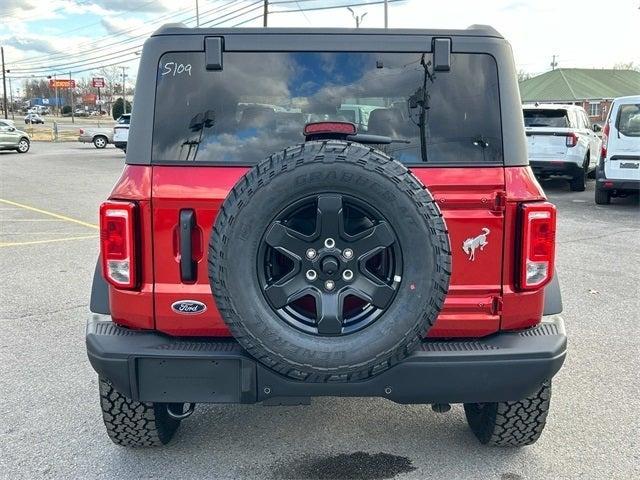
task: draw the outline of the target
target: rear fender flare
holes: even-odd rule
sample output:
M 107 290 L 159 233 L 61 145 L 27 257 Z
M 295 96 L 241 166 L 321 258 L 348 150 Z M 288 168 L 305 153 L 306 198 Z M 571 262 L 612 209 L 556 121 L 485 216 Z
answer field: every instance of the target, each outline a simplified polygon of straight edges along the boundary
M 561 313 L 563 309 L 562 298 L 558 276 L 556 271 L 554 271 L 554 275 L 550 283 L 544 288 L 544 306 L 543 315 L 552 315 Z
M 96 265 L 92 283 L 92 287 L 90 299 L 90 311 L 99 314 L 110 315 L 109 296 L 109 290 L 108 285 L 102 274 L 101 260 L 99 256 Z

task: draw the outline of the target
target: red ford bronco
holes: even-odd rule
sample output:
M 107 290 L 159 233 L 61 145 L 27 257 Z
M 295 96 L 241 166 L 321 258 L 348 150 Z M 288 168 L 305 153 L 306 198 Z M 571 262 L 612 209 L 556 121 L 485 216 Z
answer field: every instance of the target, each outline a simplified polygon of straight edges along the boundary
M 473 26 L 465 30 L 414 30 L 192 29 L 166 25 L 146 41 L 142 54 L 124 172 L 100 210 L 101 253 L 93 284 L 86 340 L 89 359 L 99 376 L 100 400 L 108 436 L 124 447 L 166 444 L 197 403 L 307 404 L 315 396 L 382 397 L 402 404 L 432 404 L 434 411 L 446 412 L 452 403 L 463 403 L 471 431 L 486 445 L 523 446 L 535 442 L 543 430 L 549 406 L 552 380 L 565 359 L 566 343 L 559 286 L 554 274 L 556 215 L 528 166 L 522 111 L 510 45 L 491 27 Z

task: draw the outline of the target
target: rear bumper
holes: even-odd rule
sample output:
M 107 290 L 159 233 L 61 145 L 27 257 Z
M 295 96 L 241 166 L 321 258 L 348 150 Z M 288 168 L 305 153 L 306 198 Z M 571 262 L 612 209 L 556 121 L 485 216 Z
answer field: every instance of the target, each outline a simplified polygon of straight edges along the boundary
M 606 178 L 604 170 L 600 164 L 596 169 L 596 188 L 599 190 L 615 191 L 636 192 L 640 191 L 640 180 L 626 179 L 612 179 Z
M 115 140 L 112 142 L 115 147 L 121 149 L 126 149 L 127 145 L 127 142 L 125 141 L 117 141 Z
M 623 191 L 640 191 L 640 181 L 636 180 L 623 180 L 615 179 L 597 178 L 597 188 L 603 190 L 612 190 Z
M 383 397 L 399 403 L 453 403 L 501 401 L 521 399 L 538 389 L 542 382 L 554 376 L 563 364 L 566 354 L 566 335 L 562 319 L 557 316 L 548 317 L 537 327 L 523 331 L 499 333 L 486 338 L 449 341 L 425 341 L 415 353 L 390 369 L 367 380 L 344 383 L 307 383 L 286 378 L 264 367 L 247 353 L 233 339 L 176 338 L 153 332 L 135 331 L 120 327 L 110 321 L 110 317 L 96 314 L 87 322 L 86 341 L 89 360 L 98 374 L 112 382 L 116 389 L 135 400 L 157 402 L 240 403 L 270 402 L 281 403 L 303 402 L 315 396 Z
M 583 167 L 577 163 L 569 161 L 544 160 L 530 160 L 530 165 L 535 175 L 544 177 L 547 176 L 558 176 L 575 177 L 583 174 Z

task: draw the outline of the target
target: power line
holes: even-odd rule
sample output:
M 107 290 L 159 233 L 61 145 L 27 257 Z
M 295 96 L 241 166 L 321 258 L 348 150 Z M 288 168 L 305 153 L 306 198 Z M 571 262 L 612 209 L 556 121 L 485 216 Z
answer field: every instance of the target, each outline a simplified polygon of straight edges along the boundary
M 12 69 L 13 73 L 22 73 L 24 76 L 12 76 L 12 78 L 40 78 L 54 70 L 67 72 L 71 69 L 73 73 L 82 73 L 100 68 L 112 66 L 136 60 L 137 56 L 136 52 L 143 45 L 139 44 L 116 52 L 108 52 L 96 57 L 94 52 L 79 54 L 74 56 L 81 56 L 94 55 L 92 59 L 78 60 L 62 64 L 37 67 Z M 201 26 L 207 25 L 213 27 L 252 13 L 262 8 L 263 0 L 259 0 L 202 23 Z M 270 14 L 305 12 L 349 7 L 353 7 L 382 4 L 384 0 L 377 1 L 353 3 L 330 6 L 313 7 L 296 9 L 276 10 L 269 12 Z M 283 0 L 276 2 L 272 2 L 271 5 L 304 2 L 313 0 Z M 262 17 L 260 14 L 232 25 L 234 27 L 245 24 Z M 209 13 L 225 10 L 240 2 L 236 1 L 225 6 L 210 10 Z M 114 60 L 119 54 L 123 57 L 116 62 L 103 65 L 105 61 Z M 388 0 L 389 4 L 404 0 Z M 144 34 L 139 36 L 147 38 L 149 34 Z M 117 42 L 112 45 L 124 42 Z
M 134 55 L 133 57 L 121 59 L 119 62 L 107 65 L 109 66 L 116 65 L 120 63 L 131 61 L 136 59 L 137 55 L 136 51 L 140 49 L 142 45 L 139 45 L 115 52 L 106 53 L 96 58 L 89 60 L 88 59 L 56 65 L 49 65 L 37 68 L 27 69 L 13 69 L 13 73 L 30 74 L 21 78 L 28 78 L 42 76 L 47 73 L 53 71 L 67 71 L 74 68 L 74 73 L 79 73 L 96 69 L 101 67 L 100 63 L 106 61 L 113 60 L 119 56 Z M 258 1 L 214 18 L 204 23 L 218 22 L 209 26 L 216 26 L 253 12 L 262 7 L 254 7 L 263 0 L 259 0 Z M 77 69 L 90 65 L 94 66 L 81 70 Z M 228 16 L 243 10 L 247 10 L 230 17 Z
M 104 36 L 98 39 L 78 44 L 76 47 L 85 47 L 89 48 L 100 45 L 100 47 L 92 51 L 91 54 L 95 54 L 96 52 L 107 48 L 113 46 L 132 42 L 138 39 L 148 37 L 151 32 L 147 32 L 115 42 L 106 44 L 102 44 L 105 39 L 118 37 L 139 29 L 138 26 L 113 34 Z M 35 64 L 41 63 L 45 59 L 49 61 L 53 60 L 57 61 L 66 58 L 78 56 L 85 56 L 89 53 L 78 52 L 80 53 L 61 53 L 50 55 L 40 55 L 15 61 L 12 65 Z M 184 10 L 163 15 L 145 22 L 151 25 L 169 19 L 173 19 L 185 13 Z M 229 4 L 202 12 L 201 16 L 212 14 L 225 9 L 239 1 L 235 1 Z M 194 20 L 196 16 L 191 16 L 180 20 L 186 22 Z M 30 66 L 26 65 L 27 69 Z
M 96 52 L 104 49 L 98 49 L 91 52 L 74 55 L 69 61 L 61 63 L 29 67 L 20 67 L 13 69 L 17 73 L 36 73 L 55 70 L 66 70 L 70 67 L 75 68 L 91 63 L 95 63 L 98 60 L 109 60 L 114 58 L 114 56 L 121 55 L 132 54 L 141 49 L 143 43 L 138 43 L 135 45 L 119 50 L 109 52 L 105 52 L 96 57 Z M 211 22 L 221 19 L 237 11 L 237 10 L 232 11 L 209 20 Z M 89 54 L 93 58 L 81 58 L 77 60 L 73 60 L 74 57 L 87 57 Z M 215 10 L 215 14 L 229 6 L 228 4 L 226 7 Z M 149 34 L 144 34 L 139 37 L 148 38 Z M 138 37 L 128 40 L 128 42 L 135 41 Z M 123 42 L 115 42 L 112 46 L 118 43 L 125 43 Z M 237 17 L 231 17 L 229 20 Z M 201 17 L 205 16 L 201 13 Z

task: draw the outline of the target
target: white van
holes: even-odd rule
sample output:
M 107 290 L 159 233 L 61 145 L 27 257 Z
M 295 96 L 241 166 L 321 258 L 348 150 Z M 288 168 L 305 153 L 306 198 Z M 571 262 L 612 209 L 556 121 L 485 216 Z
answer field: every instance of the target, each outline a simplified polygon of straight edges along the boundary
M 595 202 L 599 204 L 609 204 L 612 196 L 624 196 L 640 190 L 640 95 L 616 98 L 612 104 L 603 129 L 603 141 L 600 160 L 596 170 L 596 179 Z

